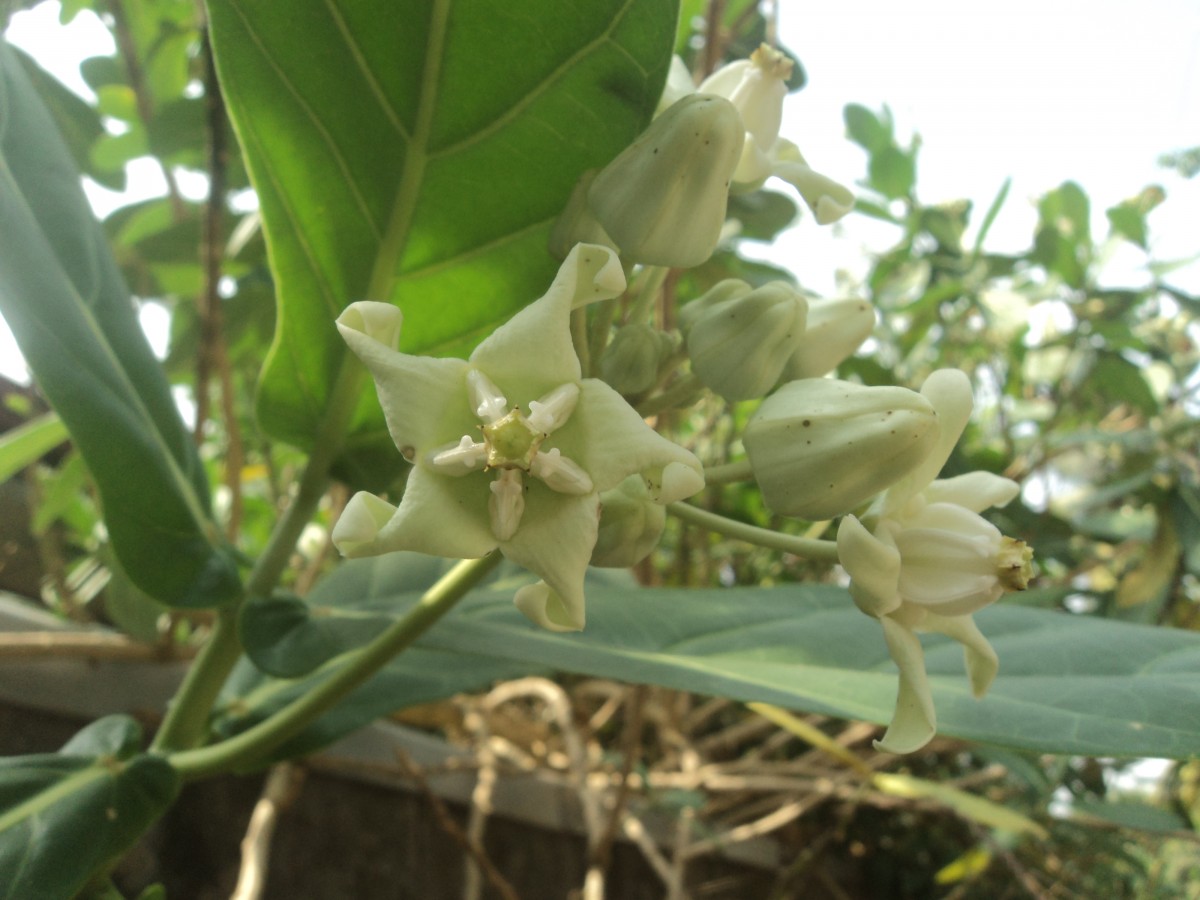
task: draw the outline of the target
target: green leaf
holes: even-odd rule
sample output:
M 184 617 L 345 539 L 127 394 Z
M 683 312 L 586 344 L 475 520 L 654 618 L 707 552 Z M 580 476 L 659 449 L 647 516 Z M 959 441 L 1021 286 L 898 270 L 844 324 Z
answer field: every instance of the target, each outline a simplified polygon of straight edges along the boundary
M 463 353 L 495 326 L 545 291 L 558 264 L 545 251 L 549 230 L 580 173 L 612 159 L 649 120 L 666 77 L 677 16 L 675 0 L 595 0 L 585 3 L 426 0 L 397 7 L 378 0 L 331 0 L 325 3 L 277 4 L 216 0 L 209 5 L 213 45 L 225 98 L 258 194 L 278 293 L 278 326 L 258 392 L 260 424 L 273 436 L 305 447 L 312 444 L 346 353 L 333 322 L 347 303 L 364 298 L 396 303 L 406 312 L 400 347 L 410 352 Z M 366 459 L 390 446 L 373 392 L 364 394 L 351 429 L 351 442 Z
M 0 307 L 42 389 L 70 431 L 101 492 L 111 541 L 129 576 L 148 594 L 173 605 L 212 605 L 229 599 L 239 591 L 236 569 L 217 544 L 209 517 L 208 487 L 203 467 L 175 406 L 170 389 L 138 323 L 132 302 L 79 186 L 78 175 L 50 119 L 6 45 L 0 44 L 0 231 Z
M 34 60 L 18 48 L 10 47 L 22 65 L 50 114 L 68 149 L 77 168 L 85 172 L 106 187 L 120 191 L 125 190 L 125 174 L 123 169 L 115 172 L 99 170 L 91 165 L 91 150 L 95 143 L 106 134 L 97 110 L 40 67 Z
M 727 214 L 729 218 L 738 220 L 743 225 L 739 237 L 768 242 L 772 241 L 795 220 L 798 210 L 796 203 L 788 196 L 772 191 L 759 190 L 748 193 L 730 195 Z
M 909 196 L 916 182 L 915 153 L 906 152 L 895 146 L 889 146 L 872 153 L 869 164 L 869 185 L 890 199 L 897 199 Z
M 117 859 L 169 806 L 178 790 L 178 777 L 163 758 L 137 753 L 141 738 L 139 725 L 128 717 L 113 716 L 97 721 L 75 737 L 58 753 L 0 759 L 0 874 L 0 900 L 58 900 L 76 895 L 93 875 Z
M 850 104 L 845 107 L 843 112 L 847 135 L 855 142 L 872 154 L 882 150 L 893 144 L 893 126 L 889 109 L 885 107 L 881 116 L 877 116 L 867 108 L 857 104 Z
M 514 585 L 510 580 L 476 592 L 337 711 L 338 719 L 321 722 L 286 751 L 309 750 L 388 710 L 486 686 L 496 678 L 552 670 L 643 683 L 879 723 L 891 719 L 898 677 L 877 624 L 858 611 L 845 591 L 824 585 L 772 589 L 652 590 L 594 584 L 588 588 L 588 627 L 581 635 L 539 631 L 512 606 Z M 924 641 L 941 734 L 1039 752 L 1184 758 L 1200 753 L 1200 696 L 1193 687 L 1200 672 L 1200 634 L 1139 626 L 1004 604 L 978 614 L 978 622 L 999 653 L 1002 673 L 983 702 L 972 698 L 959 644 L 933 635 Z M 386 562 L 367 560 L 345 564 L 319 589 L 324 609 L 306 625 L 341 637 L 338 653 L 351 649 L 345 622 L 363 614 L 401 616 L 419 595 L 392 589 Z M 245 665 L 229 689 L 220 727 L 240 731 L 341 663 L 332 657 L 319 672 L 300 682 L 266 678 Z
M 65 427 L 57 415 L 51 412 L 31 420 L 3 434 L 0 438 L 0 482 L 6 481 L 18 472 L 33 463 L 44 454 L 65 441 L 68 435 Z

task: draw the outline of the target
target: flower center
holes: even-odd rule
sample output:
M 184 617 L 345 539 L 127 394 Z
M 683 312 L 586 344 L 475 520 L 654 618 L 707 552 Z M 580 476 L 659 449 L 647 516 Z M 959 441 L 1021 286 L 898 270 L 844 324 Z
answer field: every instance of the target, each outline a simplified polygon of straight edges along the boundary
M 1010 591 L 1024 591 L 1033 573 L 1032 561 L 1033 551 L 1028 545 L 1021 541 L 1004 536 L 997 558 L 997 578 L 1002 587 Z
M 481 425 L 486 449 L 486 469 L 514 469 L 529 470 L 540 447 L 547 435 L 535 429 L 517 407 L 499 420 Z

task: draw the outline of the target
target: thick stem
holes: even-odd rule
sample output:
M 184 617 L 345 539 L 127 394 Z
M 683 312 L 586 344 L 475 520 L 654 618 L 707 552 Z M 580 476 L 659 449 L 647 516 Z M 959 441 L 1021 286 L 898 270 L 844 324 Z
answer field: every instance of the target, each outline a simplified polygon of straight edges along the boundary
M 295 496 L 275 528 L 262 555 L 248 577 L 245 594 L 250 597 L 270 596 L 287 566 L 296 543 L 324 495 L 329 479 L 329 470 L 341 447 L 346 425 L 361 383 L 362 371 L 358 365 L 347 364 L 342 367 L 328 406 L 328 411 Z M 180 690 L 169 706 L 166 717 L 153 742 L 152 749 L 163 751 L 195 747 L 205 737 L 208 717 L 222 686 L 240 655 L 241 649 L 236 630 L 237 607 L 229 607 L 220 612 L 212 635 L 188 673 Z
M 667 505 L 667 511 L 682 520 L 715 532 L 767 548 L 781 551 L 812 560 L 838 561 L 836 542 L 788 535 L 733 520 L 682 502 L 676 502 Z
M 705 483 L 709 485 L 746 481 L 750 480 L 754 477 L 752 468 L 749 460 L 746 459 L 719 465 L 704 466 Z
M 394 656 L 418 638 L 446 613 L 497 564 L 500 558 L 499 551 L 494 551 L 485 558 L 461 561 L 428 591 L 407 615 L 392 625 L 371 643 L 358 651 L 330 678 L 269 718 L 232 738 L 212 746 L 170 754 L 169 762 L 184 778 L 195 778 L 214 774 L 257 761 L 320 717 L 353 690 L 369 679 Z

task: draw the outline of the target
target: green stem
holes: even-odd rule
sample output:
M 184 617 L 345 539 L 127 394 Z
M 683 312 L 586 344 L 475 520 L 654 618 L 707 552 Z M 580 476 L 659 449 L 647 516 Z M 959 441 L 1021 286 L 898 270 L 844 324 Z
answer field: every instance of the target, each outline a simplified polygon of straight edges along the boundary
M 705 483 L 711 485 L 747 481 L 754 477 L 751 462 L 747 459 L 719 465 L 704 466 Z
M 689 374 L 684 376 L 663 392 L 647 399 L 636 406 L 637 412 L 643 416 L 650 416 L 677 407 L 685 405 L 693 399 L 702 390 L 702 384 L 694 374 Z
M 637 286 L 638 294 L 627 318 L 628 323 L 650 322 L 660 291 L 670 270 L 667 266 L 651 266 L 643 270 L 639 276 Z
M 591 361 L 591 369 L 584 374 L 591 377 L 599 377 L 600 361 L 609 342 L 610 332 L 617 305 L 617 298 L 612 298 L 594 304 L 595 311 L 589 327 L 589 354 Z
M 682 502 L 676 502 L 667 505 L 667 511 L 684 521 L 697 525 L 705 529 L 767 548 L 781 551 L 812 560 L 838 561 L 836 542 L 789 535 L 736 521 Z
M 311 520 L 327 488 L 330 467 L 341 449 L 346 427 L 361 385 L 362 367 L 347 361 L 341 368 L 311 455 L 294 497 L 270 537 L 266 548 L 249 575 L 245 594 L 251 598 L 270 596 L 287 566 L 294 548 L 304 528 Z M 180 689 L 170 703 L 163 723 L 153 740 L 152 749 L 160 752 L 195 747 L 206 735 L 208 717 L 221 689 L 241 654 L 241 648 L 236 627 L 237 605 L 219 610 L 212 634 L 188 672 Z
M 586 306 L 572 310 L 570 319 L 571 333 L 573 345 L 580 364 L 581 371 L 586 378 L 591 372 L 591 363 Z
M 185 779 L 211 775 L 255 762 L 287 740 L 297 734 L 371 677 L 394 656 L 409 645 L 434 624 L 494 567 L 500 558 L 499 551 L 494 551 L 484 558 L 462 561 L 427 591 L 413 609 L 369 644 L 353 654 L 343 666 L 327 680 L 270 717 L 236 736 L 215 745 L 173 753 L 167 759 Z

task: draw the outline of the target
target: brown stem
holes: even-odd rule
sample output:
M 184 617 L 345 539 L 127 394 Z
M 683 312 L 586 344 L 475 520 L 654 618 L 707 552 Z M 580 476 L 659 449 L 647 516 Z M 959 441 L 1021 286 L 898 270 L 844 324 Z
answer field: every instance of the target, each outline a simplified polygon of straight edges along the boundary
M 124 63 L 130 86 L 134 94 L 138 115 L 144 127 L 148 130 L 154 115 L 152 96 L 148 89 L 137 46 L 121 0 L 109 0 L 107 5 L 113 21 L 113 34 L 120 56 Z M 186 208 L 174 174 L 161 158 L 156 157 L 166 183 L 174 221 L 179 222 L 186 217 Z
M 245 454 L 237 417 L 234 382 L 224 337 L 222 308 L 219 287 L 222 269 L 224 234 L 224 208 L 228 159 L 226 112 L 218 82 L 207 30 L 201 43 L 204 68 L 209 191 L 204 210 L 201 253 L 204 282 L 198 305 L 200 324 L 200 343 L 196 363 L 196 388 L 197 410 L 195 437 L 200 442 L 209 412 L 209 381 L 215 369 L 220 384 L 221 410 L 227 443 L 225 459 L 224 482 L 230 494 L 230 505 L 226 529 L 228 538 L 235 542 L 242 517 L 241 473 Z

